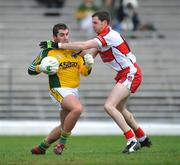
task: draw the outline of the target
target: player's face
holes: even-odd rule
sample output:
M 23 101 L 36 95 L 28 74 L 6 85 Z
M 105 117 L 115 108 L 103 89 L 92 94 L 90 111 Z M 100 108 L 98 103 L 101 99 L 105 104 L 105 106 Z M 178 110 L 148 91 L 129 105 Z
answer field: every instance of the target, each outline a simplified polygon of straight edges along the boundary
M 92 26 L 96 34 L 98 34 L 103 30 L 106 25 L 107 27 L 107 21 L 103 21 L 99 20 L 99 18 L 95 16 L 95 17 L 92 18 Z
M 64 29 L 60 29 L 59 31 L 58 29 L 58 34 L 56 36 L 52 36 L 54 37 L 54 41 L 56 42 L 65 43 L 69 42 L 69 30 L 68 29 L 62 30 Z

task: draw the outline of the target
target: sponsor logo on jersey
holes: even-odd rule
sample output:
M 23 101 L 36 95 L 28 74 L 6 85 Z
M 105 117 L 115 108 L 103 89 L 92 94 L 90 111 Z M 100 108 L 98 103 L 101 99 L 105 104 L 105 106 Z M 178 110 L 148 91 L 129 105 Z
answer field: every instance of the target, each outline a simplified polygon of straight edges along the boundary
M 76 67 L 77 66 L 77 62 L 72 62 L 68 61 L 70 62 L 61 62 L 59 66 L 60 67 L 63 69 L 66 69 L 72 67 Z

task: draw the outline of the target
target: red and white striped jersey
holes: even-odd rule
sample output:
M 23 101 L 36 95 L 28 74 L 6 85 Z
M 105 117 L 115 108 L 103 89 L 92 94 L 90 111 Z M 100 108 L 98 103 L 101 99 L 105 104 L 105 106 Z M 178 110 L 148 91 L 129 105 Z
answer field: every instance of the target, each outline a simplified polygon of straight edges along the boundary
M 117 72 L 122 70 L 130 66 L 135 63 L 136 63 L 136 58 L 134 54 L 131 51 L 127 43 L 123 37 L 117 32 L 113 30 L 112 30 L 110 26 L 108 26 L 103 29 L 103 30 L 95 39 L 98 43 L 98 53 L 100 54 L 102 61 L 108 65 L 110 65 L 113 69 L 117 71 Z

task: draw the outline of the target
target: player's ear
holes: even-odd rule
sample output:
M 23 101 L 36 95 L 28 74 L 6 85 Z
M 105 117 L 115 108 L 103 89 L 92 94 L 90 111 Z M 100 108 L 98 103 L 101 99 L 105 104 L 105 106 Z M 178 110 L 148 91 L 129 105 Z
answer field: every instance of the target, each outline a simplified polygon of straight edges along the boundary
M 103 23 L 104 26 L 107 26 L 109 24 L 107 20 L 104 20 Z
M 58 36 L 53 35 L 52 37 L 54 42 L 58 42 L 57 37 Z

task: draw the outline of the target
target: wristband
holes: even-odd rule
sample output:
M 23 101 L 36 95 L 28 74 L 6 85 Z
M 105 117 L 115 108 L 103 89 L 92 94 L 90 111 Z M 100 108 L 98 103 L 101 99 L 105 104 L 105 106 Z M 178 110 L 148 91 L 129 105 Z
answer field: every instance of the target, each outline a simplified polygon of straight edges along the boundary
M 62 48 L 62 43 L 58 43 L 58 48 Z

